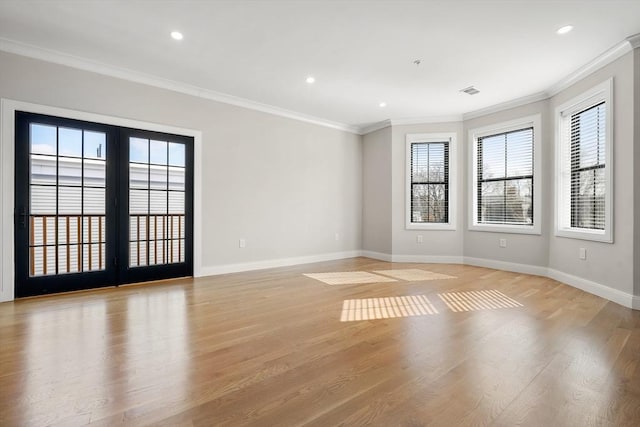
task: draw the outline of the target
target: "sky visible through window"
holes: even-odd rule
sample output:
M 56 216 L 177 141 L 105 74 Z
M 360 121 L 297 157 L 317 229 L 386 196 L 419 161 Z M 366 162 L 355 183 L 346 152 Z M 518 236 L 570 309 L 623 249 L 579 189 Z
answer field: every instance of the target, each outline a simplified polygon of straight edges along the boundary
M 83 131 L 84 133 L 84 158 L 106 159 L 106 135 L 101 132 L 94 132 L 85 130 L 66 128 L 60 127 L 58 133 L 58 152 L 56 152 L 56 127 L 39 124 L 32 124 L 30 129 L 31 133 L 31 153 L 36 154 L 57 155 L 69 157 L 83 157 Z
M 57 155 L 69 157 L 82 157 L 83 131 L 84 133 L 84 158 L 106 159 L 106 138 L 105 133 L 59 127 L 59 134 L 58 148 L 56 151 L 56 127 L 39 124 L 31 124 L 31 139 L 32 143 L 31 150 L 33 154 Z M 185 149 L 183 144 L 136 138 L 131 138 L 130 145 L 130 161 L 139 163 L 166 164 L 173 166 L 185 166 Z

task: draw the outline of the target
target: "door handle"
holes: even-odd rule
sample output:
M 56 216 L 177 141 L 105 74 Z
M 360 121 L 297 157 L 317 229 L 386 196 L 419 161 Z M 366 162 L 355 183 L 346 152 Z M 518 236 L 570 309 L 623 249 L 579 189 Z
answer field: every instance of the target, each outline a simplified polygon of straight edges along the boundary
M 27 219 L 29 215 L 27 213 L 25 208 L 23 207 L 21 210 L 21 212 L 16 214 L 17 218 L 18 218 L 18 222 L 21 228 L 25 229 L 27 226 Z

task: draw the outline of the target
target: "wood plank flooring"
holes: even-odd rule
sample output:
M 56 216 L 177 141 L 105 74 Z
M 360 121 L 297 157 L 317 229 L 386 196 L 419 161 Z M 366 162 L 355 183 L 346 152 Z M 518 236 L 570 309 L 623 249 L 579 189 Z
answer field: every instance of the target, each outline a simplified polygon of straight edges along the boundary
M 0 304 L 0 426 L 156 425 L 161 426 L 362 426 L 466 426 L 470 425 L 521 426 L 640 426 L 640 313 L 546 278 L 460 265 L 385 263 L 363 257 L 301 266 L 42 297 Z M 438 314 L 359 321 L 340 322 L 344 300 L 369 299 L 423 294 L 437 310 Z M 403 281 L 331 286 L 303 275 L 307 273 L 362 271 L 373 272 L 394 269 L 420 269 L 456 277 L 442 280 Z M 523 307 L 453 312 L 437 294 L 495 289 Z

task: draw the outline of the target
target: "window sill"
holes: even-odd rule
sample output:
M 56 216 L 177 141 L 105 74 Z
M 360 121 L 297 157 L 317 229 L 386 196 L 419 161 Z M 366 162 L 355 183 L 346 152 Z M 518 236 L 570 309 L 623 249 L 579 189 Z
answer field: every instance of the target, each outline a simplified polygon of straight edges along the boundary
M 406 230 L 423 230 L 444 231 L 456 231 L 456 226 L 451 223 L 408 223 L 405 227 Z
M 557 229 L 554 236 L 560 237 L 583 240 L 593 241 L 605 243 L 613 243 L 613 239 L 611 233 L 603 231 L 599 231 L 586 229 Z
M 532 226 L 505 225 L 495 224 L 473 224 L 468 227 L 469 231 L 491 232 L 496 233 L 522 234 L 533 235 L 541 235 L 540 227 Z

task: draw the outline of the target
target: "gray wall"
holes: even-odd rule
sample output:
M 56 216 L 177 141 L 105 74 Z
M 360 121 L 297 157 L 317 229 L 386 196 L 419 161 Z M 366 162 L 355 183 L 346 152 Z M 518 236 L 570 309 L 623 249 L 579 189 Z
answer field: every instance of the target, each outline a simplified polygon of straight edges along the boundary
M 212 101 L 15 55 L 0 52 L 0 97 L 63 108 L 199 130 L 203 132 L 202 161 L 203 200 L 202 263 L 204 268 L 228 264 L 358 250 L 362 247 L 362 136 Z M 246 238 L 247 247 L 241 250 L 237 244 L 240 238 Z
M 492 262 L 519 264 L 550 269 L 601 284 L 628 294 L 633 294 L 640 295 L 640 189 L 640 54 L 636 49 L 578 82 L 549 99 L 486 115 L 459 123 L 450 123 L 392 126 L 392 171 L 391 254 L 400 258 L 404 256 L 429 256 L 462 255 L 466 258 L 480 258 Z M 555 237 L 554 218 L 555 186 L 554 178 L 555 160 L 555 107 L 612 77 L 614 82 L 614 244 Z M 470 129 L 517 119 L 535 114 L 541 114 L 541 173 L 541 235 L 534 235 L 472 231 L 468 230 L 469 170 L 470 143 L 468 133 Z M 442 231 L 406 230 L 404 222 L 405 214 L 405 139 L 407 133 L 426 133 L 431 132 L 458 132 L 459 166 L 458 228 L 456 232 Z M 387 136 L 379 132 L 372 138 L 382 145 Z M 371 203 L 372 191 L 364 191 L 364 205 Z M 579 248 L 587 249 L 587 261 L 578 258 Z M 364 155 L 364 169 L 368 169 L 373 157 Z M 500 248 L 498 243 L 501 238 L 507 239 L 507 249 Z M 424 245 L 416 244 L 417 234 L 424 235 Z M 384 242 L 376 241 L 377 248 L 385 248 Z M 379 215 L 377 226 L 381 227 L 383 217 Z M 374 159 L 378 163 L 385 158 L 381 156 Z M 369 239 L 366 227 L 364 239 Z M 367 134 L 363 140 L 370 140 Z
M 389 255 L 392 250 L 392 165 L 391 158 L 392 154 L 391 135 L 391 127 L 387 127 L 368 134 L 363 137 L 363 185 L 362 250 L 371 251 Z
M 558 237 L 550 234 L 549 255 L 549 267 L 556 270 L 593 281 L 630 294 L 633 292 L 634 208 L 633 184 L 634 174 L 634 90 L 633 86 L 634 62 L 634 53 L 629 53 L 585 78 L 550 99 L 550 111 L 596 85 L 613 76 L 614 82 L 613 95 L 614 117 L 613 137 L 614 163 L 614 244 Z M 587 252 L 587 260 L 579 260 L 579 248 L 585 248 Z M 547 202 L 548 209 L 552 209 L 551 193 L 543 199 Z M 555 117 L 552 116 L 551 129 L 555 129 Z
M 203 132 L 202 164 L 203 267 L 350 251 L 365 250 L 402 256 L 462 256 L 547 267 L 631 293 L 640 294 L 640 267 L 640 245 L 640 116 L 640 54 L 637 50 L 622 57 L 548 100 L 457 123 L 424 124 L 388 127 L 362 137 L 353 134 L 259 112 L 6 53 L 0 53 L 0 97 L 199 130 Z M 555 237 L 553 233 L 553 168 L 554 108 L 609 77 L 614 77 L 614 161 L 615 165 L 614 224 L 614 243 L 610 244 Z M 542 236 L 467 231 L 469 129 L 536 114 L 542 114 L 542 191 Z M 455 131 L 458 135 L 458 211 L 456 231 L 405 230 L 405 138 L 407 133 L 426 133 Z M 587 261 L 578 260 L 578 250 L 581 246 L 587 249 Z M 498 238 L 507 238 L 507 250 L 498 247 Z M 237 248 L 239 237 L 248 240 L 246 249 Z M 415 236 L 422 233 L 425 243 L 417 245 Z
M 469 161 L 471 154 L 471 143 L 469 139 L 469 130 L 481 127 L 517 119 L 536 114 L 541 114 L 541 153 L 542 163 L 541 190 L 542 200 L 541 225 L 542 235 L 536 235 L 501 233 L 468 230 L 468 203 L 464 204 L 465 229 L 464 240 L 464 256 L 470 257 L 537 266 L 546 266 L 548 262 L 548 238 L 549 230 L 552 226 L 549 215 L 549 204 L 553 202 L 551 189 L 553 184 L 553 164 L 550 160 L 550 156 L 553 149 L 553 132 L 550 126 L 548 104 L 547 100 L 538 102 L 464 121 L 465 149 L 464 163 L 466 172 L 470 167 Z M 469 201 L 470 194 L 468 171 L 464 181 L 464 188 L 465 200 Z M 502 237 L 507 240 L 507 248 L 499 248 L 499 241 Z
M 456 230 L 406 230 L 405 218 L 406 152 L 406 134 L 433 133 L 457 133 L 457 172 L 458 189 L 462 185 L 464 173 L 463 154 L 464 139 L 461 122 L 452 122 L 450 123 L 435 123 L 412 125 L 396 125 L 392 127 L 392 143 L 393 147 L 392 158 L 392 221 L 393 255 L 404 256 L 453 256 L 460 257 L 462 253 L 463 221 L 461 210 L 465 205 L 462 191 L 457 192 L 457 203 Z M 417 243 L 415 238 L 419 235 L 423 235 L 423 243 Z

